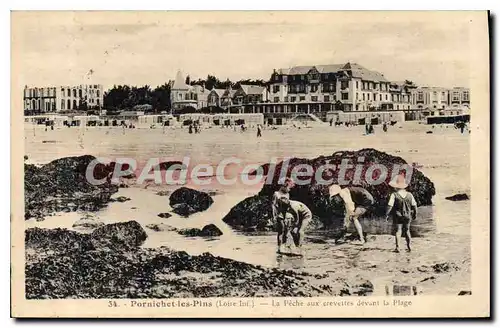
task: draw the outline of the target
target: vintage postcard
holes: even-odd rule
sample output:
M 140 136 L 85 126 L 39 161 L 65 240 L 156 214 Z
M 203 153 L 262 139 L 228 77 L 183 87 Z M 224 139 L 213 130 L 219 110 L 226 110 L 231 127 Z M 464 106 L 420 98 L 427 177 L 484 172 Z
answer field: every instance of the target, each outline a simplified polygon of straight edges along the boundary
M 12 12 L 12 299 L 12 317 L 52 317 L 167 318 L 188 317 L 253 318 L 490 317 L 489 109 L 489 17 L 486 11 L 422 12 L 79 12 Z

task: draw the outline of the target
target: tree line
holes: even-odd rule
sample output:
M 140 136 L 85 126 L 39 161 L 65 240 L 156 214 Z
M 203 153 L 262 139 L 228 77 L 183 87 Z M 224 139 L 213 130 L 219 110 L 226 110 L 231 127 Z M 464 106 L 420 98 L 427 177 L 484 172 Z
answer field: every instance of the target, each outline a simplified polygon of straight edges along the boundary
M 169 83 L 166 83 L 153 89 L 148 85 L 141 86 L 115 85 L 104 93 L 104 108 L 112 110 L 123 110 L 127 109 L 140 108 L 141 110 L 159 112 L 168 110 L 170 107 L 170 94 L 171 88 Z M 230 87 L 237 89 L 241 84 L 266 86 L 266 81 L 259 79 L 255 80 L 249 79 L 245 79 L 234 82 L 228 79 L 224 81 L 219 80 L 216 76 L 209 75 L 204 79 L 191 80 L 187 75 L 185 83 L 189 85 L 204 85 L 207 90 L 211 90 L 215 88 L 220 89 L 226 89 Z M 149 107 L 144 105 L 151 105 Z
M 189 85 L 204 85 L 206 89 L 211 90 L 215 88 L 218 89 L 226 89 L 230 87 L 234 89 L 238 89 L 241 84 L 248 85 L 266 86 L 267 82 L 261 79 L 244 79 L 234 82 L 228 79 L 224 81 L 219 80 L 216 76 L 209 75 L 204 79 L 191 80 L 188 74 L 186 78 L 185 83 Z
M 141 107 L 141 109 L 152 110 L 156 112 L 167 110 L 170 108 L 170 85 L 166 83 L 153 89 L 148 85 L 140 87 L 135 86 L 121 85 L 115 86 L 104 93 L 104 108 L 114 110 L 132 109 L 135 107 Z M 143 105 L 151 105 L 149 107 Z

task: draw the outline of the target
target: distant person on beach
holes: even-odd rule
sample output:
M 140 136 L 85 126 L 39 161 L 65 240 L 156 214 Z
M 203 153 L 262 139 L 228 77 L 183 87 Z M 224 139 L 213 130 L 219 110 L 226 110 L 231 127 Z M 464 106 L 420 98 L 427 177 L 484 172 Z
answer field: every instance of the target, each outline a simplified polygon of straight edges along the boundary
M 388 129 L 387 124 L 385 121 L 383 124 L 383 131 L 386 132 L 387 132 Z
M 400 240 L 403 235 L 406 239 L 407 251 L 411 253 L 411 240 L 410 227 L 411 221 L 416 219 L 417 209 L 417 204 L 415 198 L 410 192 L 406 191 L 408 184 L 407 184 L 403 175 L 398 175 L 388 184 L 396 190 L 390 195 L 390 196 L 386 212 L 386 221 L 389 220 L 390 215 L 392 215 L 393 221 L 393 233 L 395 236 L 395 252 L 399 253 Z
M 333 124 L 333 118 L 331 118 L 329 122 L 331 127 Z
M 188 130 L 189 134 L 191 134 L 193 133 L 193 127 L 191 123 L 189 126 L 189 132 Z
M 262 137 L 262 128 L 260 124 L 258 124 L 257 127 L 257 137 Z
M 363 231 L 363 229 L 358 219 L 358 218 L 372 208 L 375 202 L 373 196 L 365 189 L 361 187 L 351 186 L 342 189 L 339 185 L 332 185 L 329 189 L 330 198 L 338 198 L 335 200 L 340 200 L 344 203 L 345 207 L 344 230 L 345 234 L 351 222 L 353 222 L 359 237 L 359 242 L 364 245 L 365 241 Z
M 368 123 L 366 123 L 365 126 L 365 133 L 367 136 L 370 132 L 370 128 Z
M 282 245 L 286 246 L 288 232 L 291 234 L 294 244 L 300 253 L 295 255 L 303 255 L 302 248 L 302 243 L 306 227 L 312 219 L 312 212 L 306 205 L 301 202 L 288 199 L 290 198 L 283 197 L 278 200 L 278 206 L 281 213 L 277 222 L 277 229 L 278 235 L 277 239 L 278 249 L 278 253 L 283 253 Z

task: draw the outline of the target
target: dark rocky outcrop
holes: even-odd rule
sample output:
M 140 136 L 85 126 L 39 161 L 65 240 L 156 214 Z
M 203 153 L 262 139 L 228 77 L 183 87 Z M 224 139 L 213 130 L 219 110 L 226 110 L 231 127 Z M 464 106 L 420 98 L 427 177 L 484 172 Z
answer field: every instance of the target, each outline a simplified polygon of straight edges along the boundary
M 90 236 L 91 241 L 95 248 L 124 249 L 133 249 L 142 245 L 147 238 L 147 235 L 145 231 L 138 222 L 132 220 L 132 221 L 109 224 L 94 230 Z
M 212 237 L 219 236 L 223 235 L 223 233 L 217 226 L 213 224 L 210 224 L 205 226 L 201 229 L 197 228 L 191 228 L 178 230 L 178 233 L 189 237 Z
M 104 225 L 96 229 L 91 234 L 85 234 L 61 228 L 53 229 L 30 228 L 25 231 L 25 242 L 26 248 L 41 250 L 50 250 L 58 252 L 63 252 L 66 250 L 79 250 L 84 251 L 98 249 L 107 249 L 123 251 L 136 249 L 143 244 L 147 237 L 147 234 L 137 221 L 130 221 Z
M 354 184 L 354 176 L 355 168 L 347 169 L 345 177 L 350 182 L 349 186 L 360 186 L 368 190 L 373 196 L 376 203 L 370 212 L 370 216 L 377 220 L 383 219 L 390 193 L 393 189 L 388 184 L 391 179 L 395 165 L 408 165 L 406 161 L 400 157 L 394 156 L 372 149 L 364 149 L 357 151 L 339 151 L 330 156 L 321 156 L 313 159 L 293 158 L 289 162 L 288 168 L 285 176 L 290 177 L 293 168 L 301 164 L 306 164 L 312 166 L 315 174 L 318 167 L 328 164 L 339 165 L 344 160 L 349 160 L 350 164 L 358 165 L 358 158 L 364 158 L 363 167 L 361 171 L 361 179 Z M 322 184 L 313 179 L 311 183 L 303 185 L 295 185 L 290 192 L 290 198 L 300 201 L 310 208 L 314 216 L 323 223 L 323 227 L 327 229 L 336 229 L 343 224 L 344 203 L 331 201 L 328 192 L 328 187 L 333 184 L 338 183 L 339 170 L 324 170 L 323 179 L 332 181 L 327 184 Z M 268 178 L 269 183 L 265 183 L 258 195 L 247 198 L 238 204 L 223 218 L 224 222 L 235 228 L 247 229 L 254 226 L 257 230 L 265 230 L 271 215 L 270 201 L 273 193 L 279 189 L 279 176 L 284 162 L 276 164 L 273 176 Z M 421 172 L 414 166 L 408 191 L 412 192 L 419 206 L 432 205 L 432 198 L 435 194 L 434 184 Z M 365 178 L 365 172 L 374 164 L 381 164 L 387 168 L 387 176 L 380 184 L 374 185 L 367 182 Z M 262 166 L 265 175 L 270 174 L 270 165 L 266 164 Z
M 237 229 L 247 229 L 254 228 L 261 231 L 266 229 L 271 223 L 272 218 L 271 201 L 271 197 L 255 195 L 245 199 L 232 208 L 228 214 L 223 219 L 224 222 Z
M 199 191 L 185 187 L 181 187 L 173 192 L 170 196 L 170 205 L 173 209 L 173 212 L 186 217 L 194 213 L 207 210 L 212 204 L 213 200 L 211 196 L 204 192 Z
M 464 193 L 459 193 L 461 194 L 456 194 L 452 196 L 445 197 L 445 199 L 452 201 L 460 201 L 469 200 L 469 196 L 468 195 Z
M 159 212 L 158 217 L 163 218 L 169 218 L 173 215 L 169 213 L 164 212 L 166 213 L 160 213 Z
M 94 249 L 94 247 L 90 241 L 89 235 L 61 228 L 52 229 L 30 228 L 25 231 L 25 245 L 26 249 L 33 249 L 40 253 L 50 251 L 61 253 L 61 252 L 82 251 L 82 252 Z
M 111 195 L 118 191 L 118 187 L 110 183 L 108 178 L 112 172 L 109 166 L 104 164 L 97 164 L 94 169 L 93 174 L 95 179 L 106 179 L 104 183 L 100 185 L 94 185 L 89 182 L 86 177 L 86 172 L 88 165 L 96 158 L 89 155 L 61 158 L 39 167 L 25 163 L 25 219 L 36 218 L 41 218 L 49 215 L 55 212 L 65 211 L 65 212 L 81 210 L 84 211 L 97 211 L 106 205 L 110 200 Z

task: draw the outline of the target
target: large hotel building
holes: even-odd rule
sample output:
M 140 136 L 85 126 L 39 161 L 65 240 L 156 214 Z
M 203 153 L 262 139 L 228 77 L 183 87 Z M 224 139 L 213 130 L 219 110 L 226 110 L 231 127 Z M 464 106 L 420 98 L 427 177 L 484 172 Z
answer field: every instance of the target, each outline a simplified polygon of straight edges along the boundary
M 411 90 L 415 87 L 410 83 L 391 82 L 385 78 L 383 74 L 376 71 L 369 70 L 356 63 L 345 63 L 347 64 L 335 65 L 299 66 L 293 68 L 274 70 L 270 80 L 270 101 L 273 105 L 271 109 L 280 112 L 321 112 L 335 110 L 352 111 L 401 110 L 410 110 Z

